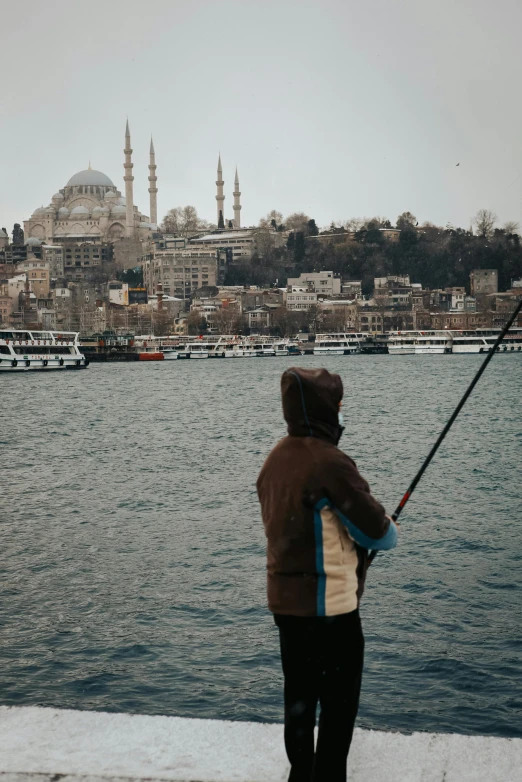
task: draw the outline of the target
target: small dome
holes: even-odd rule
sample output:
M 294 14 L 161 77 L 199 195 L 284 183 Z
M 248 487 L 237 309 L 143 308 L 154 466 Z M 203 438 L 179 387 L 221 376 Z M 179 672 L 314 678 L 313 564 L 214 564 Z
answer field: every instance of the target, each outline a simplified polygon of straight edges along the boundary
M 99 171 L 95 170 L 89 168 L 89 169 L 78 172 L 69 179 L 66 186 L 93 185 L 113 187 L 113 182 L 106 175 Z
M 90 215 L 90 211 L 84 206 L 80 205 L 75 207 L 71 210 L 71 218 L 72 216 L 79 217 L 86 217 Z
M 111 210 L 111 214 L 114 215 L 122 215 L 126 214 L 126 207 L 118 204 L 114 206 L 113 206 Z
M 33 213 L 33 217 L 37 216 L 41 216 L 44 215 L 45 211 L 43 207 L 41 207 L 36 209 L 35 209 Z
M 67 207 L 63 206 L 58 209 L 58 216 L 61 217 L 68 217 L 70 213 L 70 211 Z
M 96 206 L 92 209 L 92 213 L 91 213 L 93 217 L 95 216 L 99 216 L 102 211 L 102 209 L 100 206 Z
M 56 192 L 52 197 L 52 201 L 63 201 L 64 199 L 64 197 L 62 193 L 60 192 Z
M 125 206 L 126 205 L 126 201 L 125 197 L 120 197 L 118 200 L 118 204 L 121 205 Z
M 113 191 L 108 191 L 105 195 L 105 199 L 106 201 L 116 199 L 118 199 L 118 195 Z
M 106 215 L 110 213 L 110 210 L 108 206 L 104 205 L 105 206 L 97 207 L 94 209 L 99 209 L 100 214 Z M 94 211 L 93 209 L 93 213 L 94 215 Z
M 29 237 L 27 241 L 27 245 L 32 246 L 39 246 L 42 244 L 42 240 L 41 240 L 36 237 Z

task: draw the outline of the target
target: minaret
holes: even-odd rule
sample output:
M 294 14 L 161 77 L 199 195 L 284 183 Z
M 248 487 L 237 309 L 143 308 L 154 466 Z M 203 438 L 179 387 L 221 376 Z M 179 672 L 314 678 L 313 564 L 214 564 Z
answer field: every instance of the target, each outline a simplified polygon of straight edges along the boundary
M 224 182 L 222 178 L 222 168 L 221 159 L 219 154 L 218 162 L 217 175 L 216 186 L 217 184 L 217 193 L 216 197 L 217 205 L 217 214 L 218 228 L 224 228 L 224 203 L 225 197 L 223 191 Z
M 149 177 L 150 211 L 150 220 L 151 224 L 157 225 L 157 195 L 158 189 L 156 185 L 157 179 L 156 173 L 155 154 L 152 137 L 151 136 L 150 150 Z
M 126 237 L 134 237 L 134 220 L 133 197 L 133 178 L 132 171 L 133 165 L 131 161 L 132 150 L 130 136 L 129 124 L 127 119 L 125 141 L 125 161 L 124 166 L 125 174 L 124 178 L 125 184 L 126 212 L 126 228 L 125 233 Z
M 234 207 L 233 205 L 235 227 L 240 229 L 241 225 L 241 221 L 240 214 L 241 208 L 240 199 L 241 193 L 239 190 L 239 183 L 237 167 L 236 165 L 235 180 L 234 179 L 235 188 L 233 193 L 234 199 Z

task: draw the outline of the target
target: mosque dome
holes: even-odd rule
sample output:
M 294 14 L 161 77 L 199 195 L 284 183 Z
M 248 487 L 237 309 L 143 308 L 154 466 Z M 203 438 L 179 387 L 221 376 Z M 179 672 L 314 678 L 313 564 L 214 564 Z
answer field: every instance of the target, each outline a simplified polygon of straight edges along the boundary
M 118 199 L 118 194 L 113 191 L 108 191 L 105 195 L 105 199 L 106 201 L 116 199 Z
M 89 168 L 73 175 L 67 183 L 66 187 L 86 185 L 102 186 L 107 187 L 114 187 L 113 182 L 106 175 L 99 171 Z
M 89 216 L 90 213 L 88 208 L 84 206 L 80 205 L 75 207 L 71 210 L 71 218 L 72 216 L 79 217 L 84 217 Z
M 42 207 L 38 208 L 33 212 L 33 217 L 43 216 L 45 212 L 44 208 Z
M 126 206 L 126 201 L 125 197 L 120 197 L 117 202 L 119 205 Z
M 70 212 L 70 211 L 67 207 L 63 206 L 58 209 L 58 214 L 59 218 L 64 219 L 65 219 L 69 216 Z
M 42 244 L 42 240 L 36 237 L 29 237 L 27 240 L 27 245 L 32 246 L 39 246 Z
M 64 200 L 64 196 L 63 195 L 61 192 L 56 192 L 52 197 L 52 201 L 55 202 L 60 202 Z
M 103 205 L 100 207 L 95 207 L 95 209 L 99 209 L 99 211 L 100 215 L 108 215 L 110 212 L 109 206 Z M 93 209 L 93 213 L 94 215 L 94 211 Z
M 126 207 L 122 205 L 118 204 L 114 206 L 113 206 L 111 210 L 111 214 L 114 215 L 125 215 L 126 213 Z
M 95 206 L 92 211 L 92 217 L 99 217 L 102 212 L 102 210 L 100 206 Z

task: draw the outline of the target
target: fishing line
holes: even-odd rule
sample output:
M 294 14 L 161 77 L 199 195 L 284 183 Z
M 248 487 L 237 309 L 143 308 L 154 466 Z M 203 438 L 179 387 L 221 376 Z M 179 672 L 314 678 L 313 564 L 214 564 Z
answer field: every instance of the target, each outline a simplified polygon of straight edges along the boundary
M 450 429 L 455 420 L 496 351 L 505 336 L 511 327 L 522 308 L 522 297 L 516 308 L 495 342 L 488 352 L 485 359 L 457 406 L 419 470 L 403 496 L 399 504 L 392 515 L 393 521 L 396 521 L 410 498 L 421 478 Z M 376 549 L 369 554 L 369 562 L 371 563 L 377 554 Z

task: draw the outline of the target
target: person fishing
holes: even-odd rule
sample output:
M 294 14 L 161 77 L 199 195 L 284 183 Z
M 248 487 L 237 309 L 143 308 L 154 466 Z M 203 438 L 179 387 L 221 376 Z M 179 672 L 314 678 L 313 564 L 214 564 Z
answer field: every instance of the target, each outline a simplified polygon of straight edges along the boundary
M 343 431 L 341 408 L 344 387 L 340 376 L 321 369 L 290 368 L 283 373 L 281 381 L 283 411 L 289 434 L 275 446 L 264 463 L 257 481 L 257 489 L 267 541 L 267 580 L 268 606 L 279 630 L 281 659 L 284 678 L 284 741 L 291 768 L 289 782 L 345 782 L 347 759 L 358 709 L 363 666 L 364 640 L 359 613 L 359 606 L 369 561 L 368 551 L 392 549 L 397 544 L 398 527 L 371 493 L 368 484 L 359 473 L 353 460 L 337 447 Z M 314 732 L 318 702 L 320 710 L 317 744 L 314 748 Z

